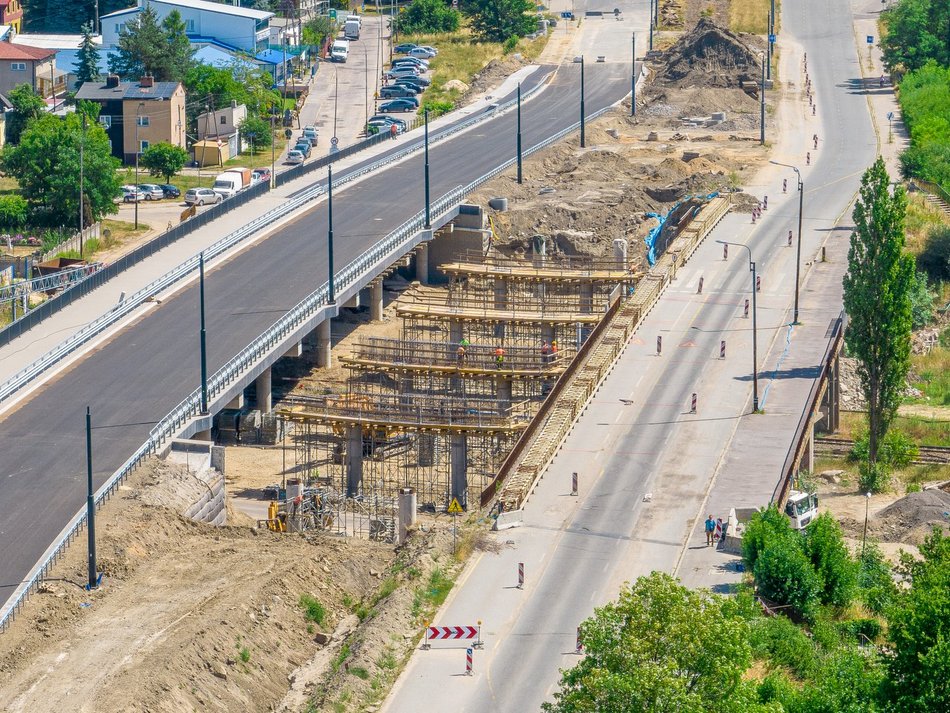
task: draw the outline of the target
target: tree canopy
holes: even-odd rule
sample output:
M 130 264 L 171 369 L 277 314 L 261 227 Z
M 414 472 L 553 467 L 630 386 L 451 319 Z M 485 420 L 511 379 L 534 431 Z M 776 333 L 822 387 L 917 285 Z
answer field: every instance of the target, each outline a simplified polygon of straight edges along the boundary
M 886 480 L 883 465 L 878 463 L 878 450 L 900 404 L 910 363 L 910 337 L 912 321 L 910 294 L 915 272 L 913 257 L 904 253 L 904 223 L 907 201 L 904 187 L 896 186 L 891 193 L 890 180 L 883 159 L 879 157 L 863 176 L 859 196 L 852 214 L 855 225 L 851 240 L 848 271 L 844 278 L 844 304 L 849 320 L 845 336 L 847 346 L 858 362 L 857 371 L 868 406 L 868 461 L 863 466 L 862 489 L 876 491 L 884 487 Z
M 194 51 L 185 33 L 185 24 L 179 12 L 175 9 L 159 24 L 157 12 L 148 3 L 120 30 L 117 47 L 108 57 L 109 70 L 129 80 L 136 80 L 147 75 L 152 75 L 156 81 L 183 81 L 193 63 Z
M 88 23 L 83 25 L 82 32 L 83 37 L 75 67 L 76 81 L 80 84 L 97 80 L 101 74 L 100 69 L 101 54 L 98 45 L 94 42 L 92 26 Z
M 882 18 L 885 30 L 882 40 L 884 62 L 889 68 L 909 71 L 921 68 L 930 60 L 935 60 L 944 66 L 950 65 L 950 6 L 946 0 L 900 0 L 883 13 Z
M 82 144 L 83 194 L 93 221 L 118 210 L 113 200 L 119 193 L 120 183 L 116 170 L 120 162 L 112 156 L 109 140 L 102 126 L 79 107 L 79 111 L 62 116 L 45 114 L 29 123 L 23 132 L 18 145 L 5 147 L 2 154 L 3 170 L 17 179 L 24 195 L 30 204 L 34 222 L 51 225 L 72 225 L 78 212 L 80 177 L 80 146 Z M 83 129 L 83 117 L 87 123 Z
M 30 122 L 38 118 L 45 113 L 46 106 L 42 97 L 34 91 L 29 84 L 21 84 L 14 87 L 7 96 L 13 108 L 6 118 L 6 138 L 8 143 L 15 144 L 19 142 L 21 135 Z
M 167 184 L 172 177 L 182 169 L 189 158 L 188 152 L 178 146 L 165 142 L 159 142 L 150 145 L 143 151 L 139 159 L 141 165 L 149 171 L 150 175 L 163 177 Z
M 528 0 L 467 0 L 463 6 L 464 11 L 471 16 L 472 27 L 476 34 L 486 40 L 503 42 L 512 37 L 523 37 L 537 29 L 536 4 Z
M 442 0 L 413 0 L 409 7 L 399 14 L 397 18 L 397 28 L 399 32 L 429 34 L 443 32 L 454 32 L 458 30 L 461 17 L 459 11 L 449 6 Z

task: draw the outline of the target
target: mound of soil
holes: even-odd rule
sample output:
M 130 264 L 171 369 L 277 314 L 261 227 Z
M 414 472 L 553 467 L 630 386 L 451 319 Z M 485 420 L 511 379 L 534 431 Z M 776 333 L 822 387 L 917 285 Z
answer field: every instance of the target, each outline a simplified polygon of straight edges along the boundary
M 682 87 L 735 87 L 744 81 L 755 81 L 759 71 L 759 60 L 751 47 L 739 36 L 706 18 L 701 18 L 694 28 L 679 39 L 664 55 L 655 77 L 655 83 L 663 86 Z
M 937 488 L 909 494 L 878 512 L 870 529 L 884 539 L 919 545 L 932 530 L 933 526 L 937 525 L 947 529 L 948 520 L 945 513 L 950 512 L 950 494 Z

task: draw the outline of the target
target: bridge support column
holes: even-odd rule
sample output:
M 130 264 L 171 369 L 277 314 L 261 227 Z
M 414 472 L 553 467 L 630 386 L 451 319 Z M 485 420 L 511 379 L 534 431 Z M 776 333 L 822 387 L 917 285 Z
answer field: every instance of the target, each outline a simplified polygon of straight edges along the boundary
M 840 427 L 840 356 L 835 355 L 829 372 L 828 385 L 829 402 L 828 405 L 828 424 L 830 432 L 837 432 Z
M 814 454 L 815 424 L 813 420 L 808 427 L 808 434 L 804 452 L 801 459 L 800 470 L 804 470 L 810 473 L 814 473 L 814 463 L 815 465 Z
M 498 310 L 506 310 L 508 307 L 508 284 L 506 280 L 496 279 L 493 284 L 494 304 L 494 308 Z
M 375 322 L 381 321 L 383 317 L 383 287 L 382 280 L 376 280 L 370 284 L 370 300 L 371 320 Z
M 429 284 L 429 248 L 427 243 L 423 243 L 419 245 L 415 254 L 415 264 L 416 280 L 424 285 Z
M 467 508 L 467 436 L 453 433 L 450 437 L 450 465 L 451 497 L 457 499 L 463 508 Z
M 360 293 L 358 292 L 343 304 L 343 307 L 354 309 L 358 308 L 360 305 Z
M 198 431 L 193 435 L 191 436 L 191 440 L 208 441 L 212 440 L 211 436 L 211 432 L 210 428 L 205 430 Z
M 346 491 L 348 497 L 354 497 L 359 494 L 362 478 L 363 447 L 362 426 L 357 424 L 348 427 L 346 433 Z
M 510 409 L 512 402 L 513 383 L 512 379 L 500 375 L 496 377 L 496 395 L 499 410 L 505 410 Z
M 255 381 L 255 386 L 257 405 L 258 409 L 264 414 L 272 412 L 272 375 L 271 368 L 267 368 L 259 375 Z
M 437 436 L 427 433 L 420 433 L 417 437 L 417 464 L 420 466 L 429 466 L 433 465 L 435 459 L 436 441 Z
M 317 327 L 317 367 L 327 368 L 331 366 L 331 320 L 328 318 Z
M 284 355 L 284 357 L 298 358 L 302 356 L 304 348 L 302 341 L 293 345 Z
M 593 310 L 593 301 L 594 289 L 592 283 L 584 283 L 579 285 L 580 301 L 580 309 L 581 313 L 590 314 Z
M 398 526 L 397 530 L 398 544 L 402 543 L 407 539 L 409 530 L 416 523 L 417 517 L 417 500 L 415 492 L 412 488 L 403 488 L 399 490 L 398 501 Z
M 241 392 L 228 402 L 225 406 L 226 409 L 242 409 L 245 403 L 244 394 L 245 393 Z

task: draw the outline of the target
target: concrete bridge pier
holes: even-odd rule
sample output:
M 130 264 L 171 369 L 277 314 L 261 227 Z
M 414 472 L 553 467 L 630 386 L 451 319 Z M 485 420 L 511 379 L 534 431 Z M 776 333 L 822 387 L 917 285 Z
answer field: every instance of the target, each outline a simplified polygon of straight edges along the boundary
M 270 366 L 259 375 L 255 381 L 255 390 L 258 409 L 263 413 L 269 413 L 273 410 L 272 403 L 272 372 Z
M 594 287 L 592 283 L 583 283 L 579 285 L 580 301 L 580 309 L 581 313 L 588 314 L 593 311 L 593 307 Z
M 511 378 L 500 375 L 496 377 L 496 394 L 498 409 L 501 411 L 506 411 L 511 408 L 513 388 L 513 382 Z
M 463 508 L 467 508 L 467 436 L 460 434 L 454 434 L 450 437 L 450 465 L 451 497 L 457 499 Z
M 362 478 L 363 444 L 362 427 L 359 423 L 348 427 L 346 433 L 346 458 L 345 462 L 346 482 L 346 490 L 348 498 L 359 495 Z
M 424 285 L 429 284 L 429 247 L 427 243 L 423 242 L 418 247 L 415 254 L 415 277 L 417 281 Z
M 329 317 L 317 327 L 317 366 L 323 368 L 328 368 L 332 365 L 331 348 L 331 320 Z
M 821 416 L 817 423 L 818 430 L 827 433 L 834 433 L 840 428 L 840 372 L 839 357 L 835 356 L 829 366 L 826 387 L 820 403 Z
M 377 322 L 381 321 L 383 317 L 383 287 L 382 280 L 374 280 L 369 287 L 369 301 L 371 317 L 372 321 Z
M 493 283 L 494 305 L 494 309 L 501 310 L 508 310 L 508 284 L 506 280 L 496 279 Z

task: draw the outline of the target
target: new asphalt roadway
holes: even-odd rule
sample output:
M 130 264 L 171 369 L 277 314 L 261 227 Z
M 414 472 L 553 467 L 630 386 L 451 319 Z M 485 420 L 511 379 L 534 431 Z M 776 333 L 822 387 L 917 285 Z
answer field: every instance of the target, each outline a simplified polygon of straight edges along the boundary
M 0 430 L 0 600 L 5 602 L 85 500 L 84 412 L 87 405 L 92 409 L 94 425 L 94 477 L 97 488 L 145 439 L 151 427 L 199 385 L 197 288 L 192 284 L 119 333 L 4 415 Z M 209 273 L 206 283 L 210 372 L 214 372 L 327 278 L 327 205 L 323 203 Z M 335 263 L 339 270 L 367 248 L 424 207 L 422 152 L 334 194 Z M 515 115 L 508 112 L 429 150 L 433 199 L 488 172 L 515 155 Z M 571 64 L 559 69 L 549 86 L 522 109 L 524 145 L 530 147 L 579 119 L 579 66 Z M 586 69 L 586 101 L 588 113 L 618 101 L 629 91 L 629 67 L 618 63 L 591 64 Z

